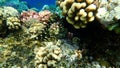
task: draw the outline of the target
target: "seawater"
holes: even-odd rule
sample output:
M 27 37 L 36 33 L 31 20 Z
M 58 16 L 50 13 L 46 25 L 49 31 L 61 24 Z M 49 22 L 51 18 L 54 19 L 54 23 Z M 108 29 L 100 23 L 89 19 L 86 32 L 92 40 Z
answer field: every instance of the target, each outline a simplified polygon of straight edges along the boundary
M 28 7 L 33 8 L 37 8 L 39 10 L 45 5 L 54 6 L 55 5 L 55 1 L 57 0 L 20 0 L 22 1 L 26 1 L 28 6 Z

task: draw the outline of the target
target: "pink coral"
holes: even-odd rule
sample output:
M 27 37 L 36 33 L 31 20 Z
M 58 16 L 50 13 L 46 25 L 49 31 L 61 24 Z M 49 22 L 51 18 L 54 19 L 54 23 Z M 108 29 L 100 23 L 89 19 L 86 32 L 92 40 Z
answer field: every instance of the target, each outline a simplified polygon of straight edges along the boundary
M 52 14 L 51 12 L 47 10 L 41 11 L 39 13 L 35 11 L 31 10 L 27 11 L 25 11 L 21 13 L 21 21 L 24 22 L 30 21 L 32 19 L 37 20 L 41 22 L 48 22 L 49 19 Z
M 22 22 L 26 22 L 32 19 L 40 20 L 39 19 L 39 15 L 36 11 L 30 10 L 29 11 L 25 11 L 21 13 L 21 20 Z
M 42 11 L 40 11 L 39 14 L 41 19 L 40 20 L 40 21 L 47 22 L 52 14 L 50 11 L 46 10 Z

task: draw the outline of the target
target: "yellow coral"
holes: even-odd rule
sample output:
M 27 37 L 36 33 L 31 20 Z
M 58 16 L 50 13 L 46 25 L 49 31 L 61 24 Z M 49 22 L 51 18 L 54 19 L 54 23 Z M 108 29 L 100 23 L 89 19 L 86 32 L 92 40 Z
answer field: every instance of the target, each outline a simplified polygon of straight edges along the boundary
M 63 12 L 63 14 L 66 18 L 67 22 L 71 24 L 77 29 L 81 28 L 85 28 L 88 22 L 90 22 L 94 21 L 95 17 L 95 12 L 97 8 L 98 7 L 94 4 L 94 0 L 58 0 L 57 2 L 58 4 L 61 8 Z
M 8 29 L 19 29 L 19 28 L 21 25 L 20 20 L 16 17 L 8 17 L 6 21 L 6 23 L 8 27 Z

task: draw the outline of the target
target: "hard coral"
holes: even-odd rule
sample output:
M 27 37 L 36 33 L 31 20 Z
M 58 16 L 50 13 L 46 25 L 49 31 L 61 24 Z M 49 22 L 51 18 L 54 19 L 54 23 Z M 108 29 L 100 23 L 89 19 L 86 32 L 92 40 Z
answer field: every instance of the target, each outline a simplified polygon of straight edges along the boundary
M 108 28 L 110 30 L 115 30 L 116 33 L 120 33 L 119 31 L 120 29 L 119 27 L 120 25 L 118 21 L 119 19 L 120 21 L 120 0 L 102 0 L 98 1 L 100 2 L 99 8 L 98 8 L 96 16 L 97 18 L 103 26 Z
M 15 29 L 19 29 L 19 28 L 21 25 L 19 18 L 20 13 L 19 15 L 19 13 L 15 8 L 7 6 L 3 6 L 1 7 L 0 8 L 0 33 L 3 31 L 7 30 L 8 28 L 8 30 Z M 5 31 L 4 33 L 6 33 Z M 6 27 L 7 27 L 7 28 L 6 29 Z
M 66 19 L 68 22 L 69 23 L 73 25 L 76 29 L 83 28 L 85 28 L 87 24 L 87 23 L 92 22 L 95 18 L 95 14 L 97 7 L 97 5 L 93 3 L 97 0 L 93 1 L 95 0 L 57 0 L 58 5 L 62 8 L 63 14 L 66 18 Z
M 16 17 L 8 17 L 6 21 L 6 23 L 8 27 L 8 29 L 11 29 L 9 30 L 14 29 L 19 29 L 21 25 L 20 20 Z
M 13 7 L 3 6 L 4 7 L 0 7 L 0 16 L 2 20 L 4 20 L 8 17 L 19 17 L 19 12 L 15 9 Z
M 39 13 L 40 17 L 40 21 L 44 22 L 48 22 L 48 21 L 52 14 L 49 10 L 43 10 L 45 11 L 40 11 Z
M 57 65 L 61 59 L 62 57 L 62 52 L 61 48 L 57 45 L 55 43 L 55 45 L 51 42 L 47 42 L 44 44 L 48 45 L 45 47 L 41 47 L 36 49 L 35 51 L 36 55 L 35 60 L 35 68 L 39 68 L 46 67 L 44 68 L 51 67 L 57 67 Z
M 23 11 L 21 14 L 21 21 L 23 22 L 27 22 L 31 20 L 32 19 L 39 20 L 39 15 L 36 11 L 32 10 L 27 10 L 29 11 Z
M 25 11 L 21 13 L 21 21 L 23 22 L 27 22 L 34 19 L 35 20 L 39 21 L 40 22 L 48 22 L 49 19 L 52 14 L 51 12 L 47 10 L 41 11 L 39 13 L 33 10 L 28 10 L 30 11 Z
M 78 49 L 78 47 L 74 47 L 77 45 L 74 46 L 63 40 L 57 40 L 56 41 L 46 42 L 42 42 L 45 43 L 41 46 L 43 47 L 37 47 L 34 49 L 35 55 L 36 53 L 35 60 L 35 68 L 43 68 L 41 67 L 50 68 L 74 68 L 72 67 L 77 68 L 74 66 L 77 66 L 76 61 L 77 61 L 82 58 L 81 51 L 76 49 Z

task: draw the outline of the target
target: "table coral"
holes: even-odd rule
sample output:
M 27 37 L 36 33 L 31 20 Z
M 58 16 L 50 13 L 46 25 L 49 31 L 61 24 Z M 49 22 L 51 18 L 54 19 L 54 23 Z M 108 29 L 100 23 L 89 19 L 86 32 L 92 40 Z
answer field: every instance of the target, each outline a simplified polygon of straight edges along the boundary
M 77 29 L 81 28 L 85 28 L 87 24 L 88 23 L 94 21 L 95 17 L 95 13 L 97 9 L 97 6 L 95 2 L 98 0 L 93 1 L 95 0 L 57 0 L 57 4 L 62 8 L 63 14 L 66 18 L 67 22 L 71 24 Z

